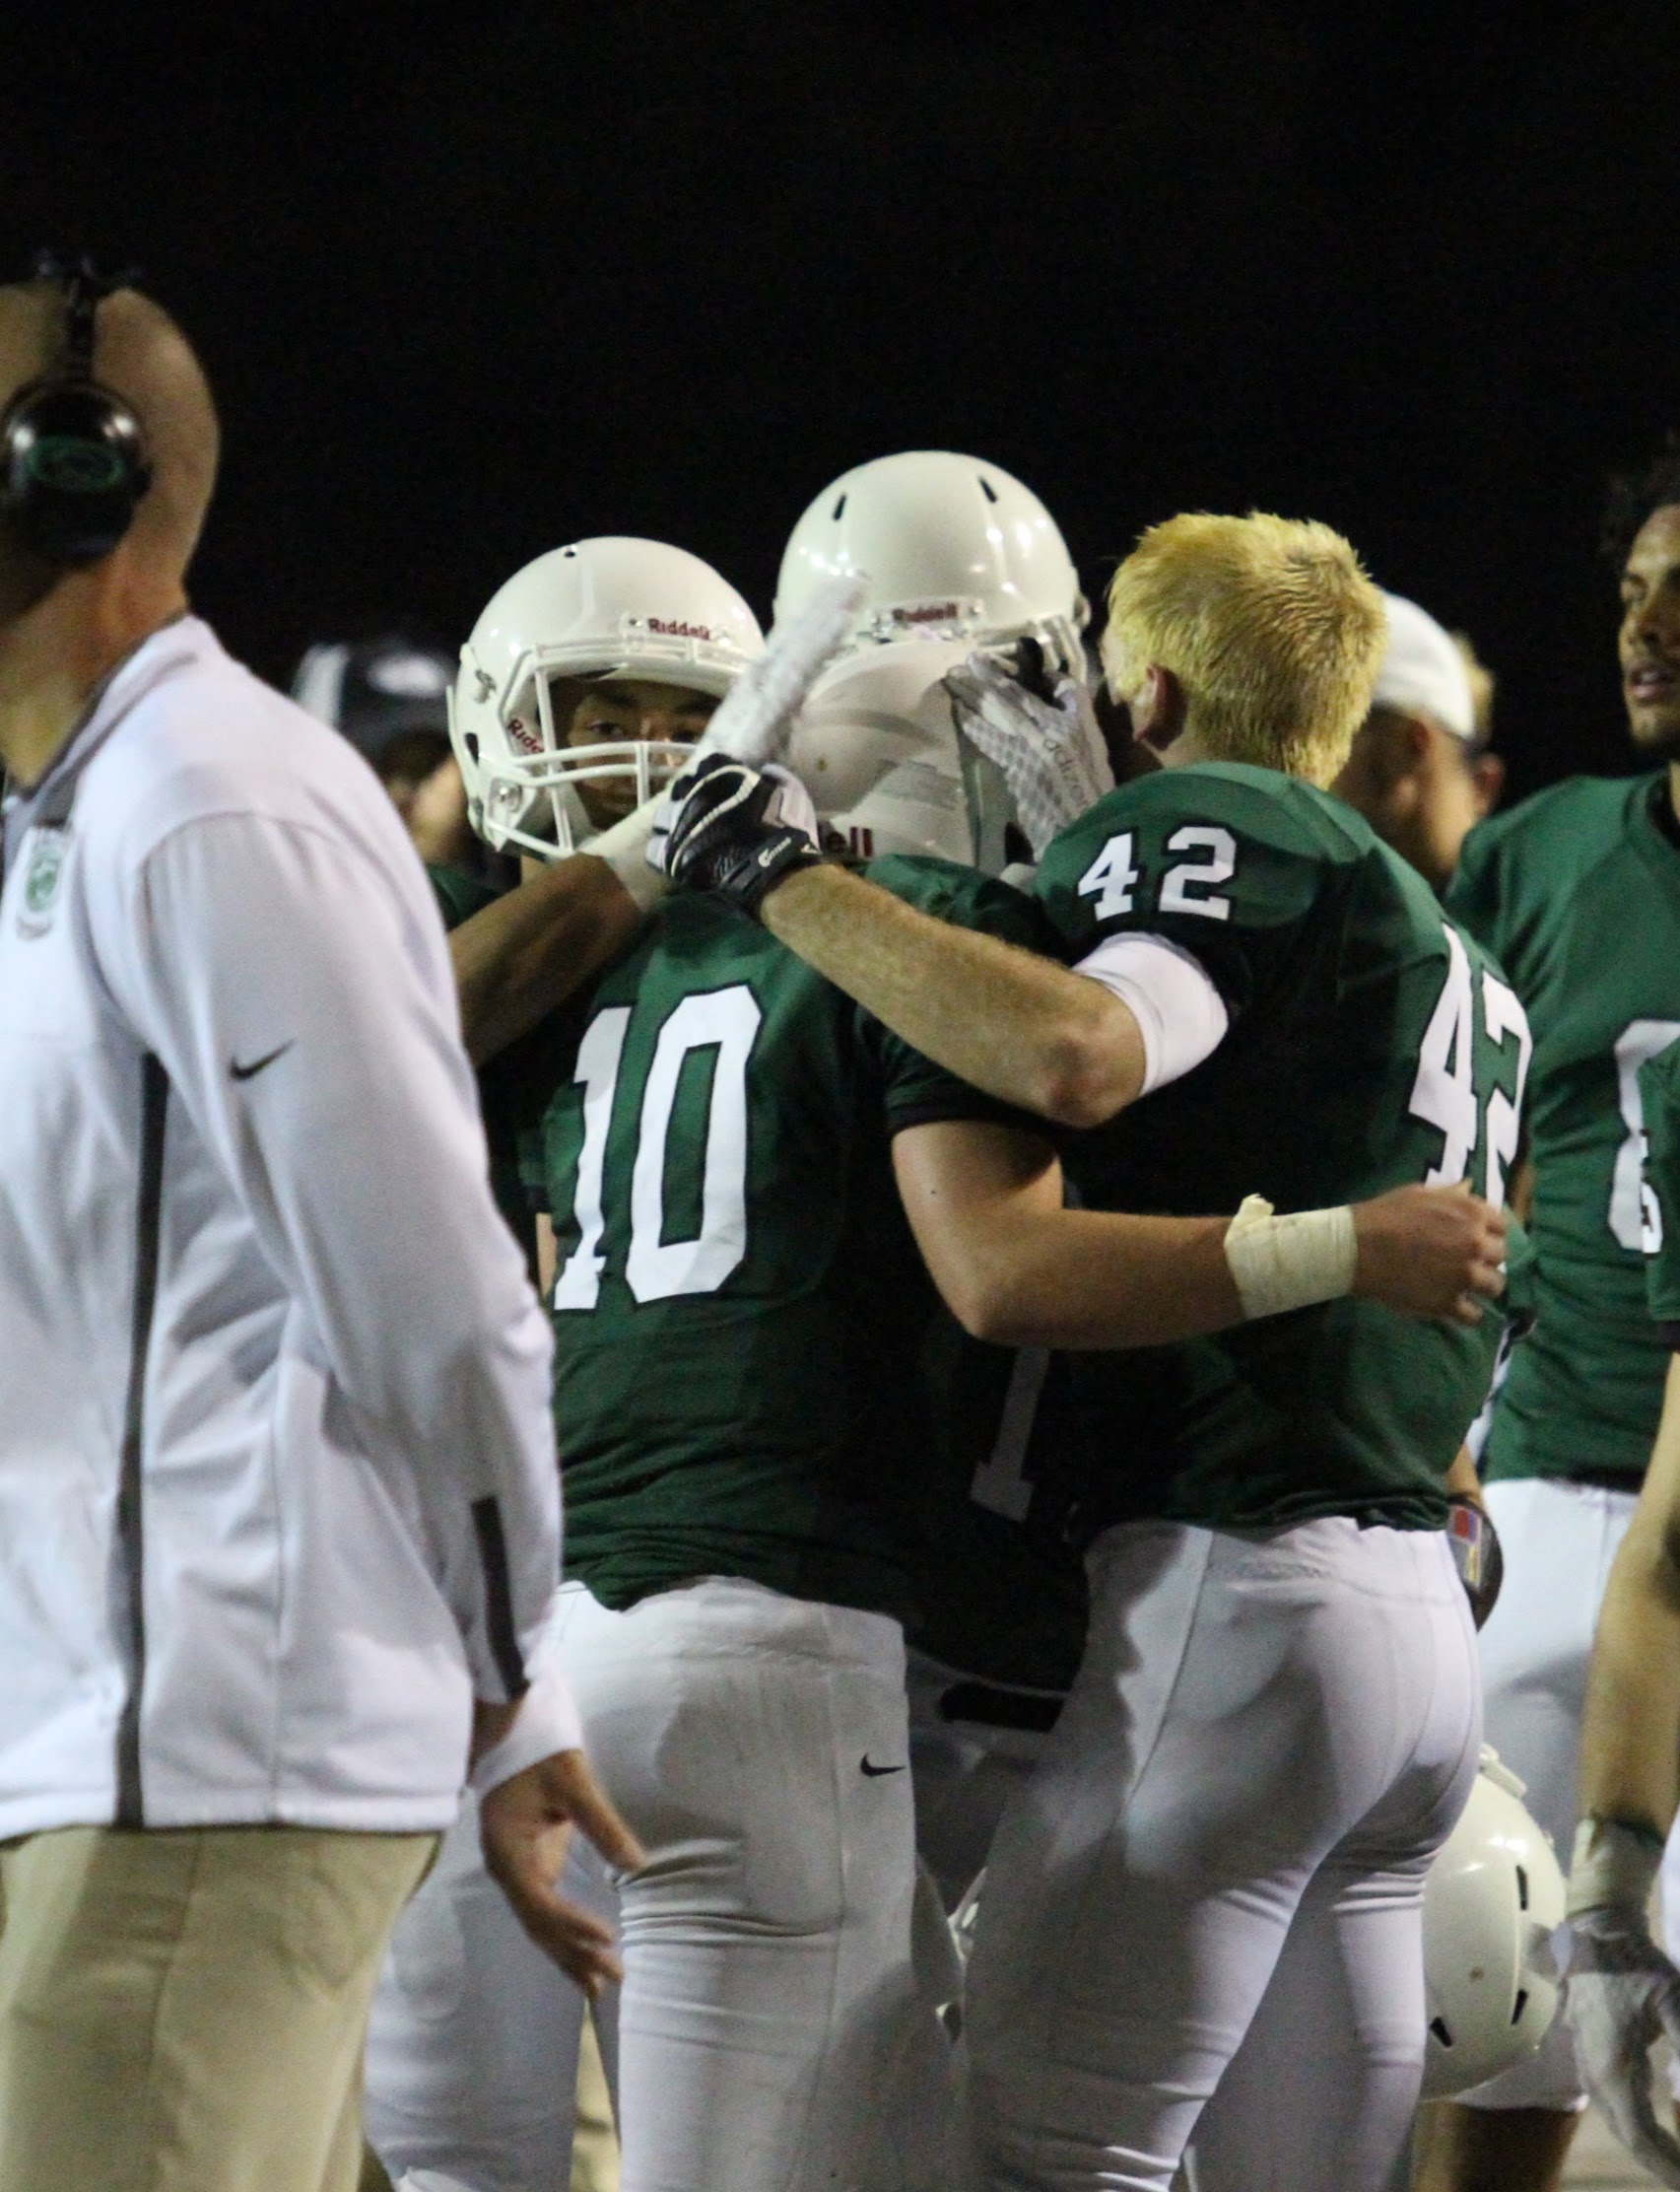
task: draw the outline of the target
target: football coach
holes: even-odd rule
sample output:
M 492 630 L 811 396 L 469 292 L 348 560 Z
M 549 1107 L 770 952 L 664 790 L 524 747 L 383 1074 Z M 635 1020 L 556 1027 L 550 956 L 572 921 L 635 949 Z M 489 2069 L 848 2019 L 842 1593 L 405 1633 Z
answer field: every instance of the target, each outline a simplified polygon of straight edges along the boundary
M 44 261 L 35 280 L 0 291 L 0 754 L 9 777 L 0 888 L 0 2192 L 346 2192 L 358 2182 L 360 2061 L 369 2003 L 390 1927 L 454 1814 L 473 1748 L 488 1862 L 531 1930 L 587 1989 L 617 1969 L 605 1930 L 553 1892 L 571 1820 L 620 1865 L 639 1855 L 588 1773 L 563 1676 L 530 1668 L 558 1577 L 560 1517 L 545 1320 L 494 1204 L 443 936 L 420 865 L 375 779 L 349 746 L 237 667 L 188 606 L 183 583 L 215 483 L 219 427 L 204 373 L 159 306 L 79 266 Z

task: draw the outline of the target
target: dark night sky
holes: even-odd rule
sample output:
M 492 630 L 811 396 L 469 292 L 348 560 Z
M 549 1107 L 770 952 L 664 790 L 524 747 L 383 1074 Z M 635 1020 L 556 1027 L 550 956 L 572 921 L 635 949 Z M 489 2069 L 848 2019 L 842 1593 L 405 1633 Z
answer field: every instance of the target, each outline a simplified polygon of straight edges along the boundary
M 1665 4 L 1525 7 L 1500 28 L 1466 7 L 1455 38 L 1422 39 L 1423 11 L 1315 6 L 826 5 L 680 8 L 495 0 L 468 12 L 248 5 L 219 47 L 180 10 L 171 29 L 32 10 L 10 45 L 4 247 L 18 263 L 43 239 L 138 259 L 210 362 L 229 429 L 224 486 L 196 591 L 234 650 L 278 676 L 308 640 L 405 611 L 458 640 L 499 581 L 542 548 L 597 530 L 663 535 L 712 559 L 767 612 L 781 541 L 808 498 L 844 465 L 899 446 L 967 447 L 1020 472 L 1057 514 L 1093 592 L 1142 524 L 1183 507 L 1271 507 L 1340 524 L 1380 579 L 1470 630 L 1501 676 L 1500 734 L 1521 790 L 1573 768 L 1623 766 L 1608 580 L 1594 553 L 1601 480 L 1680 419 L 1671 187 L 1680 11 Z

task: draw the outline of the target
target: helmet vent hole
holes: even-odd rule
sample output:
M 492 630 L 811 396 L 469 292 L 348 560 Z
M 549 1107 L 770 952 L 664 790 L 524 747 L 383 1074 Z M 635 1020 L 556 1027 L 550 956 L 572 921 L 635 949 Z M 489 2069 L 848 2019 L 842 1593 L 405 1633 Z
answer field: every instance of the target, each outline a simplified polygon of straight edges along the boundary
M 847 498 L 846 493 L 842 492 L 838 499 L 832 513 L 832 519 L 837 522 L 842 517 L 845 509 Z
M 561 551 L 563 559 L 574 560 L 578 554 L 575 546 L 568 545 Z
M 1430 2028 L 1433 2035 L 1444 2048 L 1450 2049 L 1453 2045 L 1451 2034 L 1444 2019 L 1438 2016 L 1431 2020 Z
M 467 748 L 469 757 L 475 766 L 480 762 L 480 741 L 477 733 L 469 732 L 464 735 L 464 742 Z
M 1529 1891 L 1527 1875 L 1523 1866 L 1517 1865 L 1514 1868 L 1516 1882 L 1518 1906 L 1520 1911 L 1527 1912 L 1529 1905 Z
M 998 497 L 995 491 L 983 475 L 978 475 L 978 480 L 982 493 L 990 504 L 997 505 Z
M 1528 1998 L 1527 1990 L 1519 1989 L 1516 1995 L 1511 2020 L 1512 2026 L 1515 2026 L 1522 2017 Z

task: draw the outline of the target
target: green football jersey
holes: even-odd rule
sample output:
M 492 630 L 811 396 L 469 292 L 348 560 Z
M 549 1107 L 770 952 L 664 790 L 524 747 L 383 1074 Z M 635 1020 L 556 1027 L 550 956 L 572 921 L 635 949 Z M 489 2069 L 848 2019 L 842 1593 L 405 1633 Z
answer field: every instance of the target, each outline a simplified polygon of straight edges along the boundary
M 1035 1347 L 1013 1349 L 975 1341 L 941 1308 L 930 1330 L 922 1360 L 933 1411 L 935 1469 L 922 1484 L 911 1643 L 945 1665 L 988 1685 L 1066 1692 L 1085 1649 L 1089 1595 L 1083 1562 L 1071 1543 L 1071 1523 L 1080 1488 L 1067 1357 Z M 975 1716 L 996 1718 L 995 1705 Z
M 1535 1045 L 1527 1110 L 1528 1152 L 1535 1172 L 1530 1228 L 1538 1268 L 1538 1320 L 1502 1388 L 1483 1460 L 1488 1476 L 1625 1477 L 1632 1489 L 1646 1466 L 1659 1414 L 1667 1357 L 1647 1314 L 1645 1287 L 1646 1209 L 1642 1206 L 1640 1066 L 1680 1036 L 1680 850 L 1661 825 L 1654 801 L 1666 799 L 1667 773 L 1631 781 L 1577 779 L 1555 787 L 1473 832 L 1447 899 L 1449 910 L 1498 957 L 1528 1009 Z
M 1646 1253 L 1645 1274 L 1647 1306 L 1665 1361 L 1668 1355 L 1680 1350 L 1680 1043 L 1679 1039 L 1641 1067 L 1638 1079 L 1646 1141 L 1642 1192 Z
M 1169 769 L 1112 792 L 1050 847 L 1036 885 L 1075 964 L 1108 938 L 1129 932 L 1162 937 L 1200 964 L 1224 999 L 1230 1029 L 1208 1060 L 1098 1130 L 1066 1141 L 1063 1164 L 1091 1207 L 1186 1215 L 1234 1210 L 1252 1192 L 1286 1212 L 1358 1200 L 1409 1182 L 1470 1182 L 1498 1202 L 1514 1153 L 1529 1039 L 1521 1007 L 1495 964 L 1447 919 L 1423 881 L 1342 801 L 1271 771 L 1212 765 Z M 1407 1320 L 1364 1299 L 1345 1298 L 1171 1347 L 1071 1357 L 1089 1485 L 1085 1532 L 1142 1516 L 1230 1528 L 1281 1526 L 1331 1513 L 1408 1528 L 1442 1528 L 1447 1515 L 1444 1479 L 1487 1392 L 1504 1319 L 1490 1313 L 1476 1329 Z
M 527 1177 L 553 1216 L 557 1245 L 555 1407 L 566 1482 L 568 1570 L 615 1609 L 699 1574 L 741 1575 L 791 1595 L 911 1617 L 940 1452 L 924 1352 L 938 1304 L 896 1195 L 890 1132 L 915 1120 L 918 1060 L 757 925 L 705 897 L 679 893 L 663 902 L 633 948 L 600 979 L 573 1022 L 572 1063 L 527 1151 Z M 890 861 L 881 879 L 928 909 L 984 924 L 987 899 L 1006 909 L 1020 896 L 945 863 Z M 976 1116 L 998 1111 L 974 1094 Z
M 1078 1483 L 1071 1468 L 1070 1406 L 1065 1360 L 1042 1349 L 1001 1347 L 972 1339 L 941 1303 L 937 1306 L 919 1357 L 931 1427 L 929 1465 L 915 1479 L 916 1543 L 908 1642 L 934 1659 L 987 1685 L 1065 1692 L 1077 1671 L 1087 1632 L 1088 1595 L 1083 1561 L 1070 1543 L 1070 1514 Z M 1051 955 L 1058 941 L 1035 899 L 936 861 L 890 858 L 873 863 L 869 875 L 923 910 Z M 1012 1114 L 883 1030 L 879 1036 L 892 1072 L 891 1130 L 952 1119 L 1004 1119 L 1042 1136 L 1043 1122 Z

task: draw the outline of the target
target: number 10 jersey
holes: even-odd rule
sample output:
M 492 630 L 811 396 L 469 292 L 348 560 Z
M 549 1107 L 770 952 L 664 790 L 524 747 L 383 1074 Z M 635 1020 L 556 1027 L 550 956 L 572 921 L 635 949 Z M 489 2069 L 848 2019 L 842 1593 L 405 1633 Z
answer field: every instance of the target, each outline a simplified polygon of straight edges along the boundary
M 1188 1215 L 1233 1211 L 1252 1192 L 1286 1212 L 1360 1200 L 1407 1183 L 1468 1183 L 1499 1203 L 1515 1150 L 1529 1038 L 1523 1011 L 1497 965 L 1444 914 L 1428 886 L 1341 800 L 1277 773 L 1236 764 L 1173 767 L 1114 791 L 1053 843 L 1036 886 L 1073 964 L 1125 933 L 1153 935 L 1197 962 L 1219 993 L 1230 1025 L 1201 1064 L 1063 1148 L 1065 1170 L 1090 1207 Z M 1445 1526 L 1445 1475 L 1487 1392 L 1504 1319 L 1492 1313 L 1475 1329 L 1406 1320 L 1369 1301 L 1347 1298 L 1170 1347 L 1070 1358 L 1086 1486 L 1085 1536 L 1117 1521 L 1154 1517 L 1217 1528 L 1277 1528 L 1331 1514 L 1407 1529 Z
M 926 1064 L 762 928 L 713 899 L 674 893 L 572 1017 L 571 1062 L 525 1153 L 525 1179 L 553 1217 L 557 1245 L 555 1407 L 566 1493 L 568 1569 L 613 1609 L 699 1575 L 741 1576 L 790 1595 L 909 1618 L 937 1440 L 922 1354 L 938 1302 L 897 1199 L 889 1137 L 910 1115 Z M 1037 930 L 1037 910 L 1018 894 L 941 861 L 885 862 L 894 889 L 932 912 L 1010 931 Z

